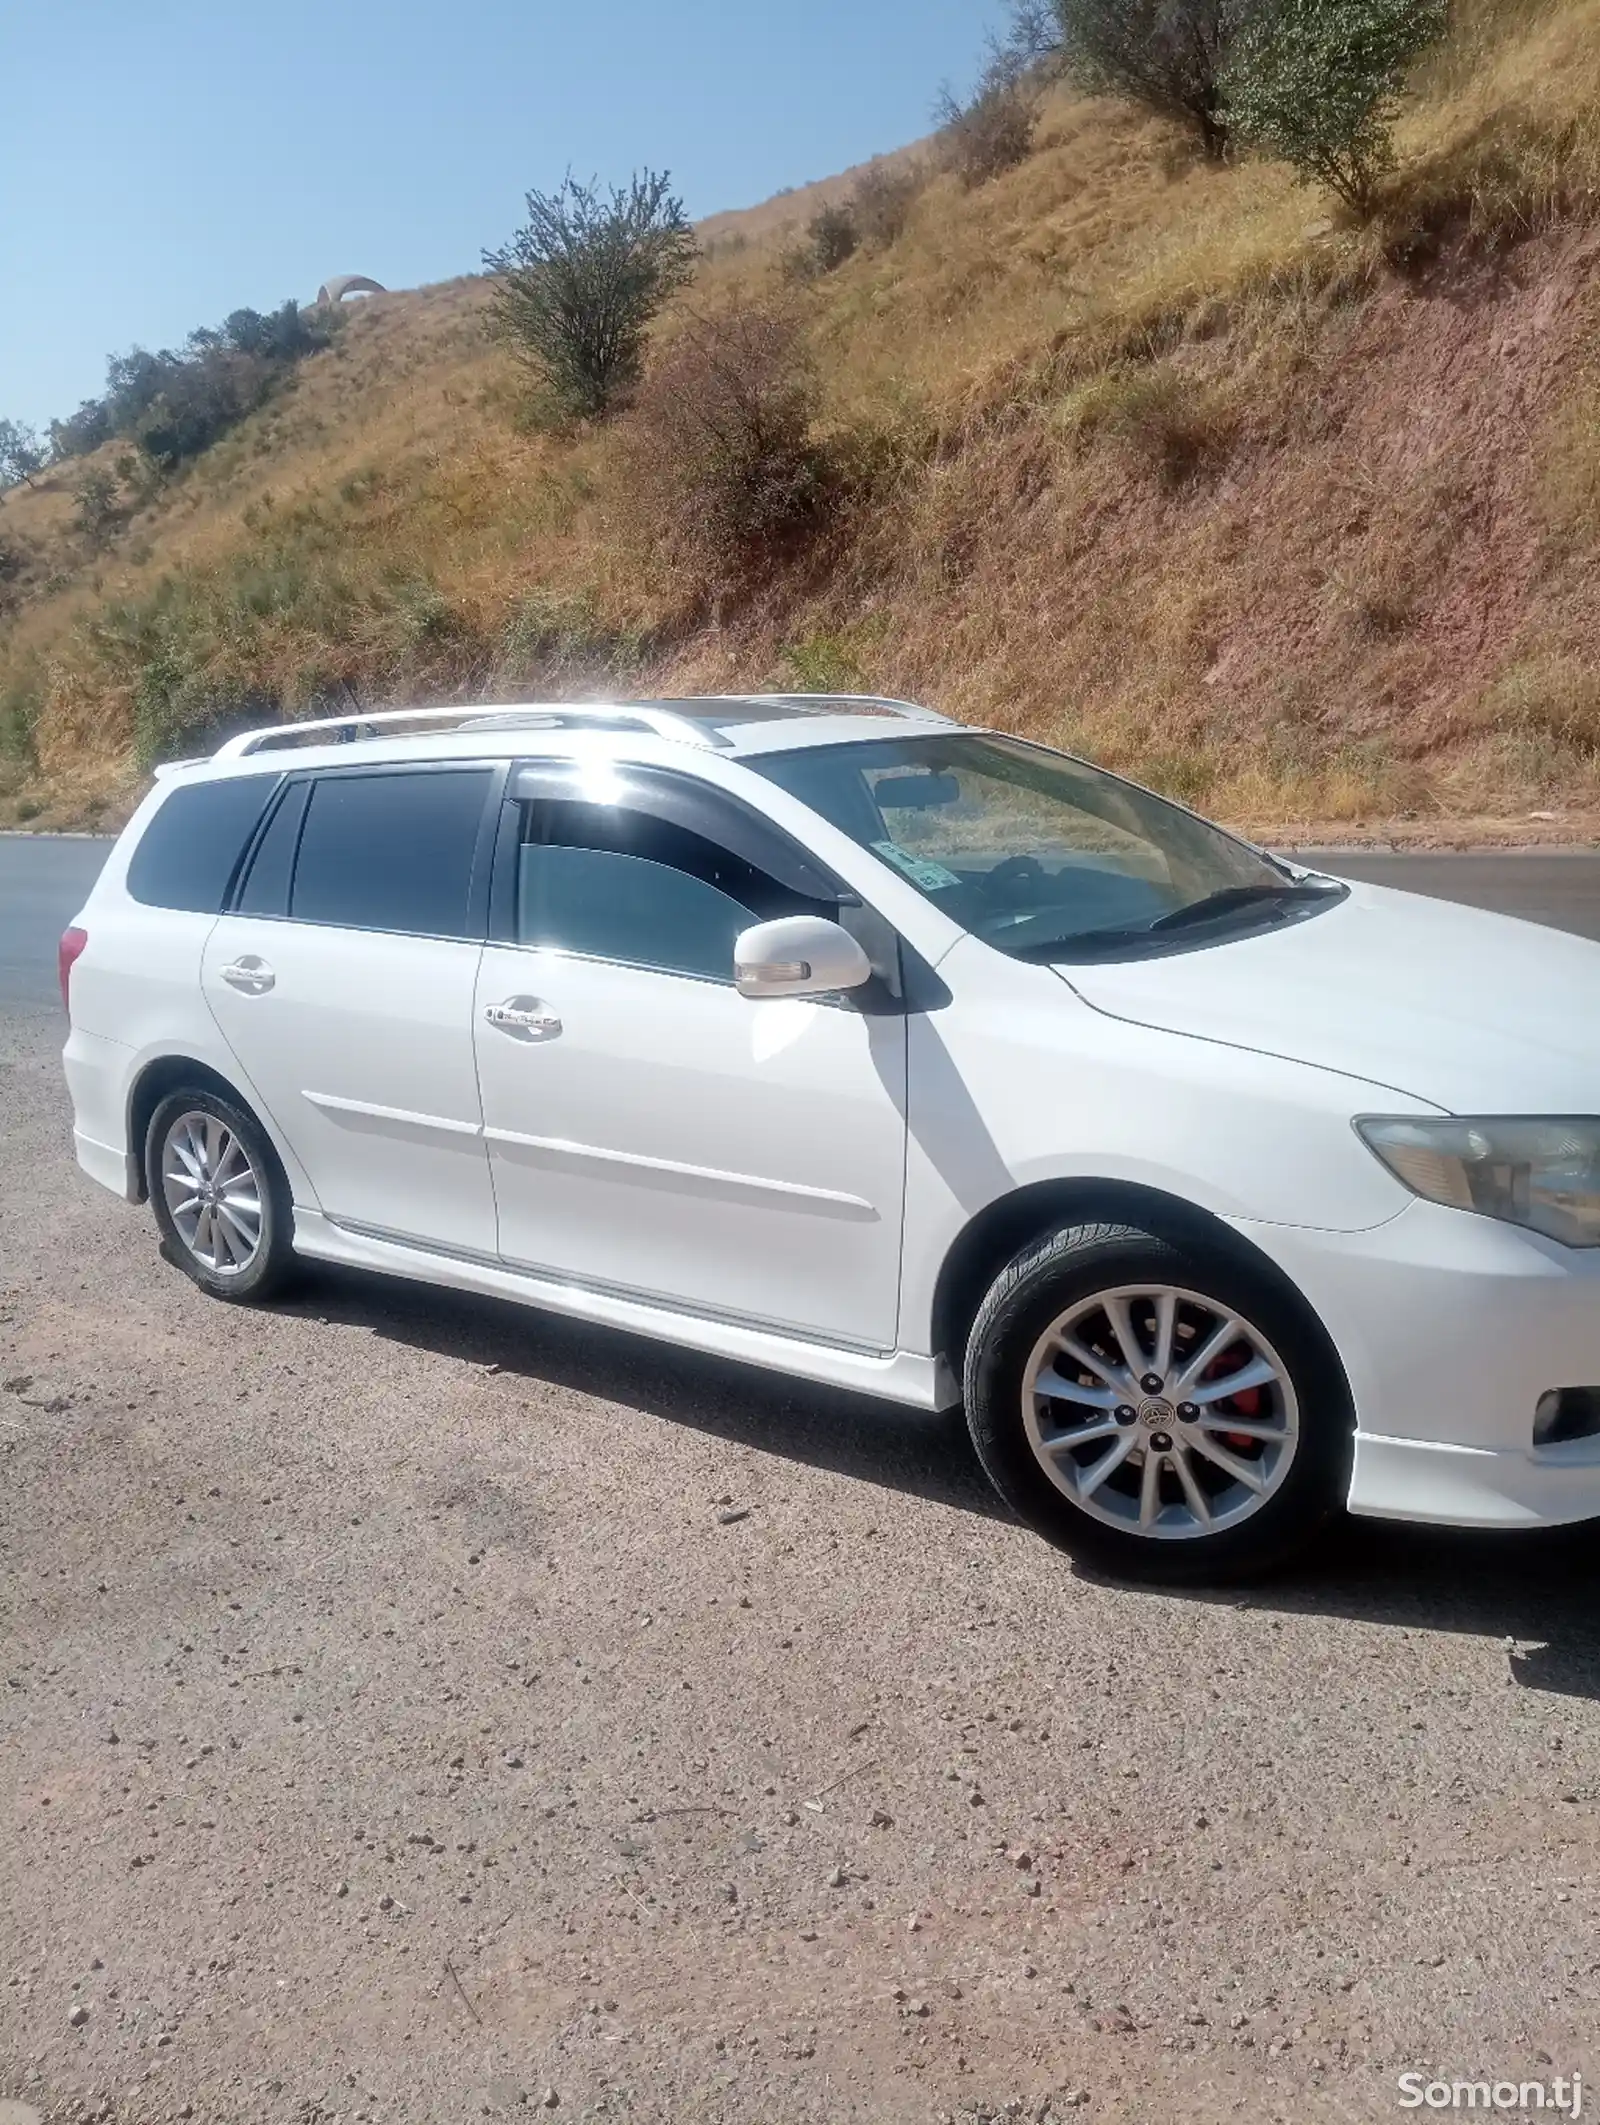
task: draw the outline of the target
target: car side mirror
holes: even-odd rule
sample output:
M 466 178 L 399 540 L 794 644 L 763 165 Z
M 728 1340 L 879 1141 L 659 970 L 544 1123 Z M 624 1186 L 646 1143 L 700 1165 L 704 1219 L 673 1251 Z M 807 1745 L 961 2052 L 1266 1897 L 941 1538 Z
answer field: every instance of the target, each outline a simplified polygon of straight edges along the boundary
M 872 965 L 862 945 L 837 923 L 820 917 L 803 915 L 782 918 L 754 926 L 738 936 L 734 949 L 734 978 L 739 993 L 747 998 L 810 997 L 856 989 L 871 979 Z

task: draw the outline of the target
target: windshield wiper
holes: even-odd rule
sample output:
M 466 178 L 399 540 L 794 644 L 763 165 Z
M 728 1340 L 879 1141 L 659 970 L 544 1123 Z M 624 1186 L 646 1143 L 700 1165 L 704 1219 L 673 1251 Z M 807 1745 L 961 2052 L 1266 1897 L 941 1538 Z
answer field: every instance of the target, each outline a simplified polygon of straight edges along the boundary
M 1286 881 L 1269 885 L 1242 885 L 1222 889 L 1162 916 L 1149 925 L 1149 934 L 1163 933 L 1254 906 L 1342 898 L 1346 889 L 1341 886 Z
M 1254 907 L 1311 902 L 1330 903 L 1345 898 L 1349 888 L 1337 883 L 1317 884 L 1287 881 L 1277 886 L 1243 886 L 1224 889 L 1139 927 L 1121 926 L 998 946 L 1014 957 L 1047 963 L 1085 964 L 1126 953 L 1136 957 L 1155 954 L 1177 930 Z

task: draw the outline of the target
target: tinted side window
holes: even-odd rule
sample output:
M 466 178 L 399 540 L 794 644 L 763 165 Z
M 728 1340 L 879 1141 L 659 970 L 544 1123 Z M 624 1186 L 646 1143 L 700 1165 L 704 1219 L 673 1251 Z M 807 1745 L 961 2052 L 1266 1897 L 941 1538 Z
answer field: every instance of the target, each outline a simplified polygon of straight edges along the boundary
M 202 782 L 175 788 L 152 818 L 131 857 L 126 882 L 129 895 L 143 904 L 173 910 L 218 913 L 237 861 L 280 777 L 262 774 Z
M 634 856 L 603 851 L 532 845 L 523 848 L 518 883 L 519 938 L 525 942 L 552 946 L 578 954 L 726 981 L 732 978 L 735 938 L 756 920 L 753 912 L 709 884 L 684 872 Z
M 530 806 L 517 868 L 517 940 L 662 971 L 732 982 L 734 940 L 746 927 L 777 915 L 819 909 L 731 852 L 687 829 L 620 808 L 548 801 Z
M 237 913 L 280 916 L 287 914 L 291 874 L 311 785 L 306 782 L 292 783 L 273 813 L 255 849 L 247 875 L 234 903 Z
M 492 775 L 488 769 L 328 775 L 315 781 L 301 833 L 290 904 L 293 919 L 346 927 L 445 937 L 482 935 L 471 919 L 471 887 L 474 856 Z

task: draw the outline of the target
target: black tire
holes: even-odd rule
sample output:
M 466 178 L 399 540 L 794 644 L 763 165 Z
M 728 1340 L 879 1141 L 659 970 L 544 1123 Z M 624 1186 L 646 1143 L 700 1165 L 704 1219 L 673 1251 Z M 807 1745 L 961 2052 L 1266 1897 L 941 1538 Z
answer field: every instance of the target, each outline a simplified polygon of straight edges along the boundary
M 1167 1585 L 1225 1584 L 1265 1573 L 1305 1545 L 1338 1510 L 1348 1485 L 1354 1419 L 1341 1369 L 1310 1319 L 1270 1281 L 1225 1252 L 1213 1256 L 1130 1227 L 1096 1224 L 1057 1229 L 1030 1244 L 999 1276 L 980 1307 L 968 1341 L 964 1371 L 965 1404 L 972 1442 L 991 1483 L 1024 1523 L 1098 1573 L 1117 1579 Z M 1253 1506 L 1243 1489 L 1206 1501 L 1245 1515 L 1232 1523 L 1174 1538 L 1153 1536 L 1094 1515 L 1112 1509 L 1137 1518 L 1137 1502 L 1126 1498 L 1151 1454 L 1139 1441 L 1153 1439 L 1171 1465 L 1152 1479 L 1169 1521 L 1197 1520 L 1179 1483 L 1178 1458 L 1203 1484 L 1233 1482 L 1198 1452 L 1165 1455 L 1170 1435 L 1140 1426 L 1164 1424 L 1155 1390 L 1130 1423 L 1130 1409 L 1067 1416 L 1065 1423 L 1103 1421 L 1131 1430 L 1134 1467 L 1121 1467 L 1096 1493 L 1094 1511 L 1062 1488 L 1122 1441 L 1114 1432 L 1103 1447 L 1074 1449 L 1066 1477 L 1053 1481 L 1030 1439 L 1024 1384 L 1039 1342 L 1064 1313 L 1102 1293 L 1142 1284 L 1196 1295 L 1246 1323 L 1279 1360 L 1297 1411 L 1298 1429 L 1291 1449 L 1218 1439 L 1237 1458 L 1282 1452 L 1284 1467 Z M 1201 1312 L 1179 1306 L 1177 1335 L 1193 1334 Z M 1215 1405 L 1218 1410 L 1256 1407 L 1260 1395 Z M 1058 1402 L 1038 1403 L 1053 1423 Z M 1263 1392 L 1289 1401 L 1275 1385 Z
M 249 1110 L 205 1087 L 179 1088 L 161 1100 L 151 1117 L 143 1149 L 147 1190 L 162 1241 L 161 1253 L 211 1296 L 234 1304 L 260 1303 L 284 1289 L 294 1269 L 292 1203 L 286 1177 L 269 1138 Z M 253 1254 L 242 1266 L 223 1270 L 206 1261 L 180 1229 L 168 1199 L 162 1166 L 170 1132 L 185 1116 L 210 1116 L 237 1139 L 254 1172 L 259 1210 L 259 1233 Z

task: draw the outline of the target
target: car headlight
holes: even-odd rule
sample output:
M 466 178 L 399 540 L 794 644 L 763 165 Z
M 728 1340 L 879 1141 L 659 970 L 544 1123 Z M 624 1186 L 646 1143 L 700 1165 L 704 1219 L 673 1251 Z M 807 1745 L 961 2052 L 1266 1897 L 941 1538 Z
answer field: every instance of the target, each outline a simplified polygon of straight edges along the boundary
M 1573 1248 L 1600 1247 L 1600 1117 L 1552 1117 L 1548 1118 L 1361 1118 L 1355 1125 L 1364 1142 L 1406 1186 L 1428 1200 L 1521 1225 Z

